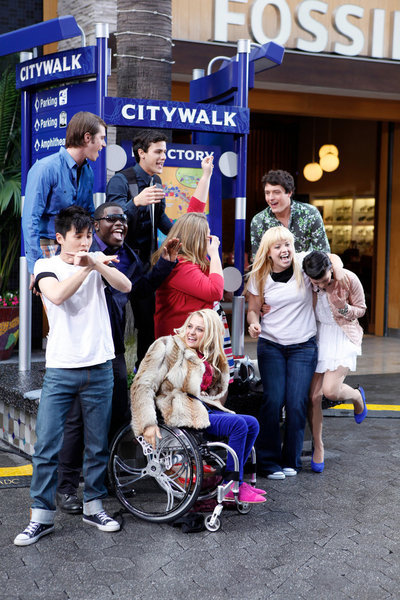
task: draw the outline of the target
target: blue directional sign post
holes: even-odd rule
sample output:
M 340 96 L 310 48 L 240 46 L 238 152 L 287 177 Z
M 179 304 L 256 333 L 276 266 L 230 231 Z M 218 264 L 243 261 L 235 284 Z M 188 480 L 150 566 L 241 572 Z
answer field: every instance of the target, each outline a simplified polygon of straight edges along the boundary
M 16 87 L 21 89 L 21 186 L 22 198 L 24 202 L 27 174 L 29 169 L 36 160 L 58 151 L 65 143 L 66 125 L 75 112 L 86 110 L 93 112 L 103 117 L 104 99 L 107 93 L 107 79 L 108 73 L 107 49 L 108 25 L 96 24 L 96 33 L 97 45 L 57 53 L 23 60 L 16 68 Z M 71 15 L 48 21 L 0 36 L 0 55 L 10 54 L 63 39 L 80 36 L 82 32 Z M 20 316 L 19 339 L 19 370 L 29 370 L 31 359 L 31 295 L 29 291 L 29 278 L 22 237 L 20 265 Z M 105 156 L 101 156 L 94 166 L 95 177 L 94 188 L 98 204 L 104 199 L 106 180 Z M 93 76 L 95 81 L 84 81 Z M 60 87 L 50 87 L 59 82 Z
M 24 126 L 22 143 L 27 155 L 23 157 L 22 174 L 22 194 L 24 194 L 27 172 L 32 164 L 43 157 L 56 152 L 65 144 L 65 134 L 68 121 L 77 111 L 86 110 L 103 116 L 104 102 L 99 99 L 106 89 L 107 73 L 106 64 L 102 64 L 102 72 L 98 72 L 98 67 L 99 57 L 104 51 L 103 47 L 104 38 L 97 37 L 97 46 L 85 47 L 44 56 L 19 63 L 16 68 L 16 87 L 21 89 L 26 97 L 22 121 Z M 94 193 L 105 193 L 106 170 L 105 159 L 101 162 L 100 158 L 92 165 L 95 173 Z M 58 88 L 48 87 L 58 82 L 63 85 Z M 95 81 L 85 81 L 89 76 L 96 76 Z M 105 31 L 106 39 L 108 35 Z
M 251 50 L 250 40 L 240 39 L 237 46 L 237 56 L 231 59 L 224 57 L 215 57 L 224 60 L 219 71 L 194 79 L 190 85 L 190 98 L 192 102 L 205 103 L 213 101 L 224 106 L 226 111 L 232 103 L 236 111 L 248 111 L 248 90 L 254 87 L 254 73 L 282 64 L 284 48 L 272 42 Z M 235 199 L 235 239 L 234 254 L 235 266 L 243 277 L 244 271 L 246 208 L 247 145 L 247 131 L 232 130 L 228 133 L 235 134 L 230 139 L 231 149 L 235 152 L 237 160 L 237 172 L 233 187 Z M 233 356 L 244 356 L 244 333 L 245 299 L 242 294 L 243 284 L 236 290 L 233 301 L 232 338 Z M 211 136 L 203 133 L 196 136 L 200 143 L 217 143 L 216 136 Z

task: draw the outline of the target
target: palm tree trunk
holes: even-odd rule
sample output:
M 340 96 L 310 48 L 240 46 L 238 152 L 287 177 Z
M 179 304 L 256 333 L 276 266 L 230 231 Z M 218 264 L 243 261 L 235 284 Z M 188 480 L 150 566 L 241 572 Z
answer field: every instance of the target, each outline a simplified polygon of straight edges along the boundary
M 119 97 L 123 97 L 166 100 L 171 99 L 172 35 L 171 0 L 117 0 L 117 91 Z M 132 137 L 135 129 L 123 127 L 123 131 L 118 131 L 118 138 Z

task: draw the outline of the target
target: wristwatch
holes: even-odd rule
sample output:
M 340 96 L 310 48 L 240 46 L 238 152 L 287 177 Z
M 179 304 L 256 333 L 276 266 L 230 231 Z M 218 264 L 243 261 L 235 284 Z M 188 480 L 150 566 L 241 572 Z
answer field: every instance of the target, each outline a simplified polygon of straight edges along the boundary
M 349 307 L 347 303 L 346 303 L 344 307 L 345 308 L 338 308 L 338 312 L 342 315 L 346 315 L 348 313 L 349 309 Z

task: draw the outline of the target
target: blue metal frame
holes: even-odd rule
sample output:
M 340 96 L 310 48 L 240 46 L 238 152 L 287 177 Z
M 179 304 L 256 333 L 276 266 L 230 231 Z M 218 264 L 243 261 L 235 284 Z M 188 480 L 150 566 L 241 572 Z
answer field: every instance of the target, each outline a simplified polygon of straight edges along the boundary
M 97 115 L 104 119 L 104 99 L 107 94 L 108 60 L 108 45 L 107 41 L 108 37 L 108 32 L 107 36 L 97 37 L 97 69 L 96 92 Z M 106 152 L 101 152 L 96 162 L 98 165 L 95 174 L 94 188 L 97 193 L 105 194 L 107 172 L 106 169 Z
M 80 36 L 81 32 L 73 16 L 68 15 L 46 21 L 4 34 L 0 36 L 0 56 L 16 53 L 22 51 L 31 49 L 35 47 L 69 38 Z
M 239 40 L 237 56 L 228 61 L 224 59 L 219 70 L 207 76 L 194 79 L 190 84 L 190 101 L 195 102 L 233 103 L 242 108 L 248 109 L 248 92 L 254 85 L 254 74 L 261 71 L 281 64 L 284 53 L 284 48 L 272 42 L 251 51 L 249 40 Z M 237 175 L 233 184 L 234 192 L 227 197 L 235 196 L 235 242 L 234 251 L 235 267 L 244 275 L 245 241 L 246 209 L 247 140 L 247 132 L 231 138 L 232 148 L 237 154 Z M 244 311 L 243 282 L 241 286 L 236 292 L 233 301 L 232 342 L 234 356 L 244 355 Z M 222 136 L 210 136 L 204 133 L 195 135 L 195 140 L 204 144 L 211 143 L 218 144 L 216 137 Z M 226 189 L 232 187 L 228 185 Z
M 190 98 L 191 102 L 205 103 L 210 102 L 217 104 L 233 104 L 238 107 L 248 109 L 248 91 L 254 87 L 254 79 L 255 73 L 281 64 L 284 54 L 284 48 L 273 42 L 250 49 L 250 40 L 238 40 L 238 54 L 230 60 L 223 60 L 219 70 L 206 76 L 195 79 L 190 82 Z M 236 152 L 238 159 L 238 173 L 233 185 L 225 181 L 224 189 L 228 191 L 228 197 L 234 195 L 236 199 L 235 222 L 235 267 L 244 273 L 246 206 L 247 141 L 247 135 L 243 134 L 231 138 L 228 142 L 229 149 Z M 195 141 L 205 144 L 217 144 L 220 135 L 200 133 L 194 136 Z M 225 137 L 221 145 L 228 149 Z M 235 295 L 240 295 L 243 287 L 237 291 Z

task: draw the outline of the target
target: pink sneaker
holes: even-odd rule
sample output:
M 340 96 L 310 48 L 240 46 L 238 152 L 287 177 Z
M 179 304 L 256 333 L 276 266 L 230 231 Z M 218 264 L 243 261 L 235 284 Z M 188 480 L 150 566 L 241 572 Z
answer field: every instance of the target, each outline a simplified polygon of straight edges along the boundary
M 262 489 L 257 488 L 250 484 L 246 482 L 243 482 L 241 487 L 245 486 L 248 489 L 259 495 L 266 495 L 266 491 Z
M 239 501 L 243 503 L 263 503 L 267 500 L 262 496 L 255 493 L 250 486 L 244 488 L 242 484 L 239 488 Z M 230 502 L 234 501 L 234 495 L 231 489 L 225 496 L 224 501 Z

